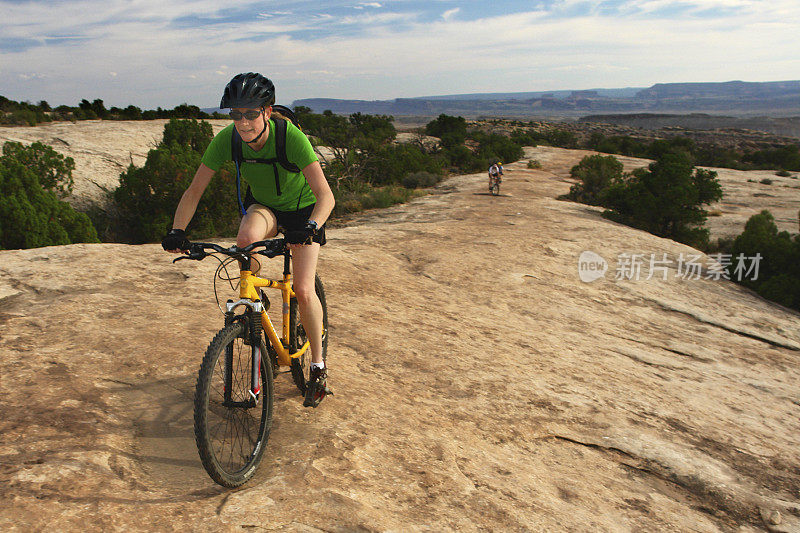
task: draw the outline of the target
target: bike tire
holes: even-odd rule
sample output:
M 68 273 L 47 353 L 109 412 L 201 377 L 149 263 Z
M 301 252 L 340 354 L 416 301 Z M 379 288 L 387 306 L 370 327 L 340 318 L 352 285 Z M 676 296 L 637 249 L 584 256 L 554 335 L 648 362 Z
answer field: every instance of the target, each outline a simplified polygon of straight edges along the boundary
M 244 344 L 247 327 L 242 321 L 237 321 L 220 330 L 207 349 L 199 372 L 194 399 L 194 428 L 197 447 L 203 466 L 209 475 L 216 483 L 229 488 L 241 486 L 253 476 L 263 457 L 271 428 L 274 394 L 272 367 L 264 343 L 260 342 L 261 359 L 260 364 L 261 391 L 259 400 L 252 408 L 224 406 L 225 355 L 227 346 L 232 348 L 231 383 L 231 399 L 242 402 L 249 399 L 251 363 L 253 346 Z M 226 444 L 226 437 L 230 437 L 231 442 Z
M 290 331 L 290 352 L 296 352 L 305 344 L 307 337 L 300 320 L 298 302 L 293 296 L 290 301 L 290 315 L 289 319 Z M 298 358 L 293 358 L 291 362 L 291 371 L 293 380 L 302 395 L 305 395 L 307 382 L 309 378 L 311 358 L 310 350 L 308 350 Z M 323 322 L 322 353 L 323 361 L 327 361 L 327 351 L 329 330 L 328 323 L 328 315 L 324 289 L 323 285 L 318 275 L 315 275 L 315 291 L 322 305 L 323 313 Z
M 499 195 L 499 183 L 495 182 L 494 182 L 490 188 L 491 194 L 496 196 Z

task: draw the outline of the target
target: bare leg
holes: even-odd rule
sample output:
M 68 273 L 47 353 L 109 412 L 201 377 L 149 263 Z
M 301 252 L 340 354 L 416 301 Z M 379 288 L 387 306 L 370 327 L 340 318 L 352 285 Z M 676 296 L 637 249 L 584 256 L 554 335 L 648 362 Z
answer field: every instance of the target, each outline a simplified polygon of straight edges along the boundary
M 259 204 L 253 204 L 248 209 L 246 215 L 241 219 L 236 245 L 240 247 L 243 247 L 260 240 L 271 238 L 277 235 L 277 221 L 273 212 L 268 208 Z M 253 256 L 251 264 L 253 274 L 257 274 L 261 266 L 260 262 Z
M 315 276 L 320 246 L 317 242 L 310 245 L 291 245 L 292 253 L 293 279 L 294 290 L 297 300 L 302 324 L 309 340 L 312 354 L 312 362 L 317 363 L 322 363 L 323 308 L 315 290 Z

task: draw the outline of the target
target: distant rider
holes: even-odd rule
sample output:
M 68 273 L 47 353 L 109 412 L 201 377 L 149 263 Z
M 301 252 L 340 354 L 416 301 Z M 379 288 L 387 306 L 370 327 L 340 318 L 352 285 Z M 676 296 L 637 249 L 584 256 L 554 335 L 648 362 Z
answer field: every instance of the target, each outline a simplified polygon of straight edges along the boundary
M 502 178 L 503 172 L 502 162 L 496 161 L 489 167 L 489 189 L 491 190 L 494 182 L 496 181 L 498 184 L 502 182 Z

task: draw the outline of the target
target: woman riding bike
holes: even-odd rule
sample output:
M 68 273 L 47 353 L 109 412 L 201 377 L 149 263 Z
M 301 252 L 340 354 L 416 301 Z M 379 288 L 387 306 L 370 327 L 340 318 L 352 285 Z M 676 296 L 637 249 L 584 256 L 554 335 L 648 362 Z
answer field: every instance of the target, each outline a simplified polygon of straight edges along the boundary
M 185 230 L 192 218 L 202 195 L 215 173 L 225 161 L 232 160 L 232 138 L 235 129 L 241 139 L 242 153 L 241 176 L 249 186 L 242 207 L 245 212 L 240 224 L 236 244 L 240 247 L 275 236 L 279 230 L 283 232 L 292 253 L 293 289 L 297 298 L 302 325 L 309 339 L 312 357 L 310 379 L 307 385 L 304 406 L 316 407 L 329 391 L 327 384 L 327 372 L 322 355 L 323 311 L 315 290 L 315 275 L 321 245 L 325 245 L 325 224 L 334 206 L 334 197 L 312 146 L 305 134 L 290 122 L 286 121 L 285 153 L 287 157 L 301 172 L 293 172 L 276 163 L 276 123 L 271 117 L 275 100 L 275 87 L 268 78 L 253 72 L 235 76 L 225 88 L 219 108 L 231 108 L 230 115 L 234 122 L 219 132 L 208 146 L 191 184 L 184 193 L 176 209 L 173 226 L 161 243 L 164 249 L 176 254 L 189 248 Z M 261 266 L 254 258 L 253 273 L 257 273 Z M 262 164 L 270 159 L 273 164 Z

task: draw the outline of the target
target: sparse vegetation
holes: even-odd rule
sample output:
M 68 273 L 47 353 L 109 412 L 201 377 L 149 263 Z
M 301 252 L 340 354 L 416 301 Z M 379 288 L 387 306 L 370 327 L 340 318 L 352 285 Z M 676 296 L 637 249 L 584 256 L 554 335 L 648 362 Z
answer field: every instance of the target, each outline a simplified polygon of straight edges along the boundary
M 181 104 L 170 110 L 159 107 L 155 110 L 144 110 L 132 105 L 123 108 L 113 107 L 107 109 L 102 99 L 95 99 L 91 101 L 84 99 L 76 106 L 59 105 L 54 109 L 44 100 L 35 105 L 27 102 L 15 102 L 0 95 L 0 124 L 35 126 L 40 123 L 54 121 L 105 120 L 146 120 L 180 118 L 190 119 L 217 118 L 225 118 L 225 115 L 217 113 L 210 115 L 204 112 L 197 106 L 186 104 Z
M 657 159 L 661 153 L 682 151 L 690 156 L 694 164 L 698 165 L 746 170 L 769 169 L 800 170 L 800 145 L 793 144 L 747 152 L 724 148 L 710 144 L 698 145 L 690 138 L 678 136 L 667 139 L 639 139 L 628 136 L 607 136 L 601 133 L 593 133 L 587 141 L 585 147 L 600 152 L 653 159 Z M 572 147 L 564 145 L 557 146 Z
M 528 169 L 541 169 L 542 167 L 541 163 L 538 160 L 534 159 L 528 161 L 527 166 Z
M 572 132 L 557 127 L 549 126 L 544 128 L 538 127 L 516 128 L 511 134 L 511 140 L 521 146 L 533 146 L 544 145 L 567 148 L 578 148 L 578 137 Z
M 419 171 L 406 175 L 402 180 L 403 187 L 410 189 L 426 188 L 434 186 L 441 180 L 442 176 L 425 171 Z
M 479 128 L 468 128 L 466 120 L 462 117 L 454 117 L 443 114 L 426 125 L 425 132 L 429 135 L 441 138 L 441 149 L 433 154 L 443 160 L 448 167 L 455 171 L 464 172 L 477 172 L 487 170 L 493 161 L 497 160 L 508 163 L 519 160 L 523 155 L 522 144 L 512 136 L 483 131 Z
M 377 207 L 384 207 L 409 200 L 413 195 L 408 189 L 429 187 L 441 180 L 444 174 L 444 163 L 441 157 L 427 151 L 423 143 L 399 144 L 395 142 L 396 134 L 392 117 L 356 114 L 346 117 L 327 111 L 321 114 L 312 114 L 308 108 L 299 107 L 295 112 L 299 122 L 316 143 L 329 148 L 333 153 L 332 158 L 323 161 L 326 175 L 336 198 L 335 215 Z
M 765 179 L 760 180 L 760 183 L 766 185 L 772 185 L 773 181 L 772 180 L 768 178 L 763 178 Z
M 378 187 L 370 187 L 365 185 L 361 187 L 340 192 L 337 198 L 334 210 L 334 214 L 339 215 L 347 214 L 361 211 L 366 209 L 379 208 L 385 208 L 399 203 L 403 203 L 422 193 L 404 187 L 393 185 Z

